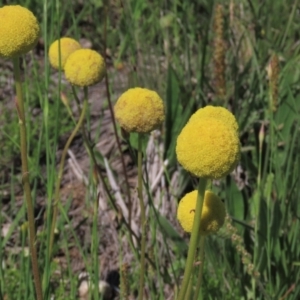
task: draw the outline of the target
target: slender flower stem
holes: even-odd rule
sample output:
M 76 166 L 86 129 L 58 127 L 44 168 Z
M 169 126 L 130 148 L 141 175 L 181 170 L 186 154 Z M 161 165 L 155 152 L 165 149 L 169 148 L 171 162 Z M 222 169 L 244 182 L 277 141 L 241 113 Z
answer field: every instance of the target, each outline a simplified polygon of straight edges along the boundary
M 85 145 L 89 155 L 95 167 L 96 172 L 100 179 L 103 185 L 103 187 L 106 193 L 113 208 L 117 213 L 118 209 L 114 200 L 109 190 L 108 186 L 102 173 L 97 162 L 93 149 L 93 148 L 89 140 L 86 132 L 84 126 L 82 126 L 82 133 Z M 136 237 L 135 238 L 137 242 L 138 246 L 137 248 L 141 248 L 141 241 L 139 238 L 132 229 L 129 223 L 123 217 L 122 221 L 129 233 L 129 242 L 131 246 L 132 249 L 135 249 L 136 253 L 137 256 L 140 257 L 140 255 L 136 249 L 134 245 L 132 237 Z M 76 93 L 76 91 L 73 86 L 72 88 L 73 94 L 78 107 L 79 112 L 80 110 L 80 102 Z M 147 259 L 150 265 L 154 268 L 156 268 L 156 266 L 154 262 L 145 254 L 145 259 Z M 88 99 L 87 94 L 87 88 L 85 88 L 84 91 L 85 99 Z M 71 111 L 69 109 L 68 111 L 72 119 L 74 120 L 74 118 Z M 163 274 L 159 269 L 158 271 L 162 277 L 164 275 Z M 97 202 L 97 206 L 96 211 L 98 211 L 98 200 Z
M 190 278 L 188 286 L 185 297 L 185 299 L 191 299 L 191 296 L 193 288 L 193 282 L 192 278 L 193 280 L 193 274 Z
M 82 125 L 82 133 L 85 145 L 89 155 L 95 167 L 96 172 L 100 179 L 103 185 L 105 191 L 109 199 L 110 203 L 115 211 L 118 212 L 118 208 L 112 196 L 104 177 L 100 169 L 98 164 L 94 153 L 93 148 L 89 140 L 86 132 L 84 127 Z M 136 237 L 135 238 L 140 246 L 140 241 L 138 237 L 132 229 L 128 222 L 123 217 L 122 221 L 128 230 L 130 234 L 128 235 L 130 236 L 129 241 L 132 247 L 135 249 L 132 237 Z M 73 94 L 78 107 L 78 110 L 80 110 L 80 102 L 77 95 L 75 90 L 73 86 L 72 88 Z M 151 261 L 150 260 L 151 266 L 155 264 Z M 74 119 L 71 112 L 70 116 Z
M 95 170 L 101 181 L 103 185 L 105 191 L 113 208 L 118 213 L 118 209 L 114 200 L 110 192 L 106 182 L 97 162 L 93 149 L 93 148 L 89 140 L 86 132 L 84 126 L 82 126 L 82 133 L 84 141 L 86 148 L 95 168 Z M 141 241 L 139 238 L 132 229 L 130 224 L 124 219 L 126 218 L 122 218 L 122 221 L 129 233 L 128 235 L 129 237 L 129 242 L 131 246 L 131 248 L 135 250 L 136 257 L 140 257 L 140 253 L 136 249 L 141 247 Z M 73 86 L 72 88 L 73 94 L 78 107 L 79 112 L 80 110 L 80 102 L 76 93 L 76 91 Z M 156 268 L 156 264 L 152 261 L 150 257 L 145 254 L 145 259 L 147 259 L 149 264 L 154 268 Z M 135 246 L 134 245 L 132 237 L 136 239 L 137 243 L 137 247 Z M 85 98 L 87 99 L 87 89 L 84 90 L 85 94 Z M 70 110 L 68 110 L 70 115 L 72 119 L 74 119 Z M 97 202 L 97 206 L 96 210 L 98 211 L 98 200 Z M 162 277 L 163 275 L 160 270 L 158 270 L 161 274 Z
M 67 141 L 63 150 L 60 163 L 58 175 L 56 182 L 55 194 L 54 199 L 53 208 L 53 212 L 51 228 L 50 234 L 49 251 L 49 258 L 51 257 L 52 253 L 53 244 L 54 238 L 54 234 L 57 216 L 58 214 L 58 203 L 60 195 L 60 186 L 63 174 L 64 167 L 66 155 L 72 141 L 82 125 L 84 120 L 88 104 L 87 99 L 85 99 L 83 104 L 83 108 L 81 112 L 79 120 L 73 131 Z
M 200 263 L 198 276 L 195 293 L 194 296 L 193 300 L 197 300 L 199 296 L 199 292 L 201 287 L 203 274 L 204 262 L 204 254 L 205 240 L 205 236 L 200 236 L 200 250 L 199 259 Z
M 105 81 L 106 91 L 109 107 L 110 112 L 112 120 L 113 128 L 115 137 L 116 137 L 117 146 L 120 153 L 121 161 L 124 175 L 125 179 L 126 189 L 128 201 L 128 209 L 129 213 L 128 220 L 129 226 L 131 226 L 131 220 L 132 214 L 131 209 L 132 211 L 131 195 L 129 182 L 124 158 L 118 133 L 117 130 L 116 122 L 113 110 L 112 104 L 109 87 L 109 79 L 107 71 L 105 74 Z M 105 3 L 105 11 L 104 32 L 104 36 L 105 62 L 106 60 L 107 37 L 107 25 L 109 5 L 109 1 L 106 0 L 104 3 Z M 132 239 L 132 236 L 130 236 L 130 239 Z
M 188 286 L 192 271 L 196 249 L 199 239 L 199 232 L 202 210 L 206 185 L 206 179 L 201 178 L 199 179 L 198 190 L 198 195 L 193 226 L 190 241 L 187 260 L 186 263 L 184 275 L 182 283 L 177 300 L 184 300 L 185 296 Z
M 94 202 L 93 220 L 92 229 L 92 236 L 91 251 L 93 258 L 92 260 L 93 264 L 93 269 L 94 273 L 93 278 L 93 282 L 95 286 L 98 286 L 99 282 L 99 269 L 98 248 L 99 244 L 98 229 L 98 220 L 99 204 L 98 197 L 95 197 Z M 95 155 L 90 145 L 89 141 L 85 132 L 85 128 L 82 124 L 81 128 L 84 140 L 84 143 L 86 147 L 90 157 Z M 84 87 L 84 102 L 88 103 L 88 87 Z M 99 294 L 98 288 L 93 290 L 94 294 L 94 297 L 96 300 Z M 77 104 L 80 112 L 80 105 L 78 101 Z
M 94 153 L 93 148 L 90 142 L 85 129 L 83 125 L 82 127 L 82 132 L 84 143 L 86 147 L 88 154 L 92 161 L 95 168 L 96 173 L 99 177 L 103 185 L 104 189 L 115 212 L 119 212 L 116 204 L 111 194 L 107 184 L 98 164 Z M 138 244 L 138 248 L 140 248 L 140 244 L 141 242 L 139 238 L 132 229 L 129 223 L 124 219 L 126 218 L 122 218 L 122 221 L 127 229 L 129 233 L 128 235 L 129 237 L 129 242 L 137 257 L 141 257 L 138 251 L 134 245 L 132 236 L 133 238 L 134 236 Z M 76 93 L 76 91 L 73 86 L 72 88 L 73 94 L 78 107 L 79 112 L 80 110 L 80 102 Z M 95 211 L 99 211 L 99 203 L 97 200 L 95 206 Z M 155 266 L 154 262 L 147 257 L 148 260 L 152 267 L 156 267 Z M 84 90 L 85 96 L 87 100 L 87 89 Z M 69 111 L 70 116 L 74 119 L 71 111 Z
M 140 276 L 139 295 L 138 299 L 141 300 L 143 299 L 144 282 L 145 272 L 145 257 L 146 235 L 146 218 L 145 207 L 143 197 L 143 190 L 142 169 L 142 136 L 140 133 L 138 136 L 138 197 L 140 202 L 141 216 L 142 235 L 141 242 L 140 268 Z
M 27 212 L 29 228 L 29 244 L 32 263 L 32 270 L 33 272 L 36 296 L 38 300 L 42 300 L 43 296 L 38 264 L 37 252 L 36 247 L 36 239 L 34 218 L 33 203 L 32 201 L 28 167 L 27 154 L 26 124 L 26 120 L 24 110 L 24 104 L 22 92 L 22 87 L 20 75 L 19 62 L 19 57 L 15 57 L 13 60 L 13 65 L 15 85 L 16 87 L 17 101 L 16 106 L 19 119 L 20 133 L 21 152 L 22 170 L 22 177 L 24 192 L 27 208 Z
M 99 200 L 98 202 L 98 197 L 95 197 L 94 206 L 93 216 L 92 233 L 91 254 L 92 252 L 93 270 L 94 271 L 93 278 L 93 283 L 96 287 L 99 283 L 99 268 L 98 249 L 99 245 L 98 230 L 98 210 L 99 212 L 98 206 Z M 98 299 L 97 298 L 100 292 L 96 289 L 93 290 L 94 294 L 94 299 Z
M 201 288 L 203 271 L 204 261 L 204 250 L 205 240 L 205 236 L 200 236 L 199 248 L 200 248 L 198 260 L 197 264 L 201 263 L 200 264 L 199 266 L 197 280 L 196 289 L 194 293 L 193 299 L 196 300 L 198 299 L 200 288 Z M 194 268 L 194 271 L 193 271 L 191 276 L 189 282 L 188 290 L 187 290 L 185 298 L 187 299 L 191 299 L 192 297 L 191 298 L 193 287 L 193 279 L 195 275 L 196 271 L 196 268 Z M 197 258 L 197 253 L 196 256 Z

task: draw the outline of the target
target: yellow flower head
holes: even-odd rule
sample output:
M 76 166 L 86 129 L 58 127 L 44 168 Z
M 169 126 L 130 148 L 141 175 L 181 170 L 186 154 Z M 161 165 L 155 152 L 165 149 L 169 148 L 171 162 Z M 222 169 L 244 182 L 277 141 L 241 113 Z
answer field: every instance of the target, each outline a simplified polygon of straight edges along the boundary
M 124 129 L 128 132 L 148 133 L 160 126 L 164 120 L 165 116 L 164 111 L 164 105 L 162 100 L 156 92 L 145 88 L 131 88 L 122 94 L 118 100 L 114 108 L 115 116 L 117 120 Z
M 66 61 L 70 54 L 79 49 L 81 49 L 81 45 L 75 40 L 71 38 L 65 37 L 64 37 L 60 39 L 60 56 L 59 53 L 59 40 L 54 41 L 50 46 L 48 54 L 50 63 L 55 69 L 59 69 L 60 64 L 63 70 L 65 65 Z M 59 57 L 61 60 L 61 65 L 59 62 Z
M 29 10 L 21 6 L 17 5 L 9 5 L 0 8 L 0 57 L 11 58 L 24 54 L 28 52 L 34 48 L 38 41 L 40 33 L 40 28 L 36 18 Z
M 103 58 L 100 54 L 93 50 L 89 49 L 79 49 L 70 54 L 65 63 L 64 68 L 66 78 L 71 84 L 76 85 L 82 87 L 93 85 L 99 82 L 104 78 L 106 70 L 105 63 Z
M 238 133 L 234 128 L 215 118 L 196 118 L 188 122 L 182 130 L 177 139 L 176 152 L 178 161 L 184 168 L 195 176 L 210 179 L 219 179 L 227 175 L 234 169 L 238 162 L 240 157 L 240 145 Z
M 225 207 L 223 203 L 219 197 L 212 192 L 207 190 L 205 194 L 201 217 L 200 228 L 200 235 L 207 235 L 215 232 L 219 230 L 224 223 L 225 217 Z M 181 200 L 178 205 L 177 213 L 177 217 L 182 227 L 185 231 L 189 233 L 192 231 L 197 199 L 198 192 L 196 190 L 185 195 Z
M 215 118 L 221 121 L 235 129 L 237 132 L 238 130 L 238 125 L 235 117 L 230 111 L 225 108 L 221 107 L 207 106 L 198 110 L 190 117 L 189 121 L 192 121 L 196 119 L 207 118 Z

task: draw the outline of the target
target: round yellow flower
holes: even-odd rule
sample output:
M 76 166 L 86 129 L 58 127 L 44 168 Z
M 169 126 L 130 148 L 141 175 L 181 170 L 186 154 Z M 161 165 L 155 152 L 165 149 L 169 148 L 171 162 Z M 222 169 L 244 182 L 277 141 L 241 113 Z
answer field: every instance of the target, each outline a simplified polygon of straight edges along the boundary
M 0 57 L 11 58 L 24 54 L 28 52 L 34 48 L 37 44 L 40 33 L 40 28 L 36 18 L 29 10 L 21 6 L 17 5 L 9 5 L 0 8 Z
M 140 87 L 130 89 L 123 93 L 118 100 L 114 108 L 115 116 L 117 120 L 124 129 L 128 132 L 148 133 L 160 126 L 164 120 L 165 116 L 164 111 L 164 105 L 162 100 L 156 92 L 145 88 L 138 88 Z
M 196 119 L 207 118 L 215 118 L 221 121 L 235 129 L 237 132 L 238 130 L 238 125 L 235 117 L 230 111 L 225 108 L 221 107 L 207 106 L 198 110 L 190 117 L 189 121 L 192 121 Z
M 79 49 L 70 54 L 65 63 L 64 68 L 66 78 L 71 84 L 76 85 L 81 87 L 93 85 L 99 82 L 104 78 L 106 70 L 104 58 L 100 54 L 93 50 L 89 49 Z
M 240 145 L 238 133 L 234 128 L 215 118 L 205 118 L 201 119 L 195 118 L 194 120 L 190 120 L 182 130 L 177 139 L 176 152 L 178 161 L 184 168 L 195 176 L 210 179 L 219 179 L 227 175 L 234 169 L 238 162 L 240 157 Z
M 201 217 L 200 228 L 200 235 L 207 235 L 214 232 L 217 232 L 224 223 L 225 217 L 225 206 L 219 197 L 212 192 L 207 190 L 205 194 Z M 178 205 L 177 214 L 177 218 L 181 225 L 184 230 L 189 233 L 192 231 L 197 199 L 198 192 L 196 190 L 185 195 L 181 200 Z
M 48 54 L 50 63 L 54 68 L 59 69 L 60 64 L 63 70 L 65 65 L 66 61 L 70 54 L 79 49 L 81 49 L 81 45 L 75 40 L 71 38 L 65 37 L 64 37 L 59 40 L 54 41 L 50 46 Z M 60 42 L 60 56 L 59 53 L 59 44 Z M 61 60 L 61 65 L 59 62 L 59 57 Z

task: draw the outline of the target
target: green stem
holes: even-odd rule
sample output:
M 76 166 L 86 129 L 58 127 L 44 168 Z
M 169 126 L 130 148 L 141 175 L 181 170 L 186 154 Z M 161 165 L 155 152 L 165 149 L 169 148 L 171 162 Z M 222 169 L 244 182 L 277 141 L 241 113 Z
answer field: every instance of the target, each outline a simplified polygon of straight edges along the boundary
M 199 179 L 198 190 L 198 195 L 193 226 L 190 241 L 188 253 L 183 280 L 181 286 L 177 300 L 184 300 L 193 268 L 193 264 L 196 250 L 199 239 L 199 232 L 201 217 L 205 191 L 206 185 L 206 179 L 201 178 Z
M 82 126 L 82 133 L 85 145 L 90 158 L 91 158 L 97 174 L 99 177 L 103 185 L 104 189 L 115 212 L 119 212 L 118 208 L 111 194 L 104 177 L 97 162 L 93 149 L 89 140 L 86 132 L 84 126 Z M 129 223 L 124 219 L 126 218 L 122 218 L 122 221 L 128 231 L 129 241 L 131 247 L 134 251 L 137 257 L 141 257 L 137 249 L 141 248 L 141 242 L 139 238 L 132 229 Z M 80 102 L 77 96 L 76 91 L 72 86 L 73 95 L 78 107 L 78 111 L 80 111 Z M 154 262 L 145 254 L 145 257 L 153 268 L 157 268 Z M 136 237 L 135 238 L 138 244 L 137 247 L 134 245 L 132 237 Z M 87 92 L 85 89 L 85 97 L 87 100 Z M 98 200 L 97 202 L 97 206 L 96 210 L 98 211 Z M 161 276 L 162 276 L 161 270 L 157 270 L 160 272 Z M 71 115 L 72 119 L 74 119 L 72 115 L 72 112 Z
M 98 286 L 99 282 L 99 267 L 98 250 L 99 242 L 98 225 L 98 221 L 99 203 L 97 195 L 94 199 L 93 223 L 92 226 L 92 239 L 91 248 L 93 267 L 94 274 L 93 277 L 93 282 L 94 286 Z M 89 156 L 90 157 L 94 157 L 94 160 L 93 158 L 95 169 L 96 167 L 95 163 L 96 161 L 94 155 L 93 149 L 90 145 L 89 140 L 85 131 L 85 127 L 81 125 L 81 128 L 84 140 L 84 143 L 87 149 Z M 88 87 L 84 87 L 84 101 L 88 103 Z M 98 298 L 99 293 L 98 289 L 93 289 L 94 295 L 94 299 Z M 80 110 L 80 106 L 79 102 L 76 101 L 78 106 L 79 112 Z M 78 100 L 75 90 L 74 91 L 74 95 L 76 95 L 76 99 Z
M 115 212 L 119 212 L 118 208 L 111 194 L 105 179 L 102 173 L 98 164 L 94 153 L 93 148 L 89 140 L 85 129 L 83 125 L 82 127 L 82 133 L 85 145 L 90 158 L 91 158 L 96 171 L 103 185 L 103 187 Z M 139 238 L 132 229 L 129 223 L 124 219 L 126 218 L 122 218 L 122 221 L 128 231 L 129 241 L 132 250 L 133 248 L 137 256 L 140 257 L 140 255 L 138 251 L 137 252 L 137 248 L 141 248 L 141 242 Z M 72 88 L 73 94 L 78 107 L 78 111 L 80 111 L 80 102 L 77 95 L 76 91 L 73 86 Z M 154 262 L 145 254 L 145 257 L 150 264 L 153 268 L 157 268 Z M 135 238 L 138 244 L 137 247 L 134 245 L 132 237 L 136 237 Z M 87 90 L 84 90 L 85 94 L 85 98 L 87 99 Z M 163 276 L 163 274 L 160 269 L 158 272 L 160 272 L 161 276 Z M 71 114 L 72 119 L 74 119 L 71 112 L 70 116 Z M 98 206 L 98 201 L 97 204 Z
M 138 196 L 140 204 L 141 214 L 141 222 L 142 230 L 141 245 L 140 266 L 140 274 L 139 295 L 138 299 L 141 300 L 143 299 L 144 282 L 145 272 L 145 257 L 146 235 L 146 218 L 145 207 L 143 197 L 143 189 L 142 168 L 142 135 L 138 133 Z
M 186 294 L 185 299 L 191 299 L 191 296 L 193 288 L 193 282 L 192 278 L 193 280 L 193 274 L 190 278 Z
M 58 176 L 56 181 L 55 196 L 54 195 L 53 212 L 52 221 L 50 234 L 49 251 L 49 258 L 51 257 L 52 253 L 53 244 L 54 238 L 54 234 L 57 216 L 58 214 L 58 203 L 60 195 L 60 186 L 63 174 L 64 167 L 66 155 L 72 141 L 79 130 L 83 123 L 87 108 L 88 103 L 86 98 L 83 104 L 83 108 L 81 112 L 80 117 L 78 122 L 66 143 L 62 153 L 59 169 Z
M 270 160 L 268 176 L 273 173 L 272 172 L 273 166 L 275 167 L 277 161 L 275 156 L 277 152 L 275 138 L 275 113 L 272 108 L 274 108 L 270 105 L 269 117 L 270 125 L 270 145 L 271 147 Z M 271 244 L 271 226 L 267 226 L 267 260 L 267 264 L 269 276 L 270 279 L 272 275 L 271 264 L 272 247 Z M 266 201 L 267 207 L 267 224 L 271 224 L 271 221 L 273 213 L 272 208 L 271 201 L 271 197 L 270 193 L 268 193 Z M 273 94 L 272 88 L 270 86 L 270 95 L 272 103 L 274 103 Z M 271 280 L 270 282 L 270 286 L 271 294 L 273 294 L 273 285 Z
M 261 170 L 262 166 L 261 165 L 262 160 L 261 162 L 262 149 L 260 149 L 259 158 L 259 167 L 257 183 L 257 193 L 255 194 L 254 201 L 254 206 L 255 212 L 254 210 L 255 218 L 255 226 L 254 230 L 255 236 L 254 244 L 253 263 L 253 264 L 256 270 L 257 266 L 257 258 L 259 250 L 259 240 L 260 238 L 258 234 L 259 222 L 260 209 L 261 193 Z M 252 285 L 253 295 L 257 296 L 256 295 L 256 280 L 253 276 L 252 281 Z
M 106 91 L 110 113 L 112 121 L 114 133 L 116 139 L 118 150 L 120 154 L 121 162 L 124 175 L 125 179 L 126 189 L 128 201 L 128 212 L 129 210 L 128 220 L 129 226 L 131 226 L 132 210 L 131 194 L 127 171 L 126 168 L 124 157 L 119 137 L 117 130 L 117 127 L 112 104 L 109 86 L 109 79 L 107 71 L 105 74 L 105 81 Z M 105 11 L 104 32 L 104 53 L 106 53 L 107 47 L 107 27 L 109 6 L 109 1 L 105 1 L 104 3 L 105 8 L 104 13 Z M 106 60 L 106 54 L 105 56 L 105 62 Z M 130 236 L 130 239 L 132 239 L 132 236 Z
M 33 203 L 32 201 L 28 167 L 27 152 L 26 125 L 26 120 L 24 110 L 24 104 L 22 92 L 22 87 L 20 75 L 19 62 L 19 57 L 13 58 L 13 63 L 14 77 L 17 97 L 17 101 L 16 106 L 19 119 L 20 133 L 20 143 L 22 167 L 22 177 L 24 192 L 25 199 L 26 201 L 27 211 L 29 230 L 29 244 L 32 263 L 32 268 L 34 279 L 35 288 L 36 294 L 38 300 L 42 300 L 43 296 L 38 264 L 37 252 L 36 247 L 36 239 L 34 217 Z
M 99 282 L 99 269 L 98 248 L 99 244 L 98 231 L 98 206 L 99 200 L 98 202 L 98 197 L 95 197 L 94 210 L 93 215 L 92 234 L 92 238 L 91 249 L 94 273 L 92 277 L 94 286 L 98 286 Z M 99 294 L 98 288 L 93 290 L 94 294 L 94 299 L 98 299 L 97 298 Z
M 193 299 L 196 300 L 197 300 L 199 296 L 199 292 L 201 287 L 203 275 L 204 261 L 204 254 L 205 240 L 205 236 L 200 236 L 200 251 L 199 258 L 200 264 L 199 269 L 198 276 L 195 293 Z
M 85 145 L 89 155 L 95 167 L 95 169 L 103 185 L 104 189 L 115 212 L 119 212 L 119 210 L 111 194 L 104 177 L 97 162 L 94 152 L 84 127 L 82 125 L 82 133 Z M 126 218 L 122 218 L 122 221 L 128 230 L 129 234 L 129 241 L 133 249 L 136 249 L 134 245 L 132 237 L 134 236 L 138 243 L 140 244 L 140 241 L 138 237 L 134 232 L 129 224 L 125 219 Z M 72 88 L 73 94 L 78 107 L 79 112 L 80 110 L 80 102 L 77 96 L 76 91 L 73 86 Z M 153 265 L 154 265 L 152 261 L 149 262 Z M 138 256 L 138 252 L 136 252 L 137 254 Z M 74 119 L 73 116 L 72 119 Z

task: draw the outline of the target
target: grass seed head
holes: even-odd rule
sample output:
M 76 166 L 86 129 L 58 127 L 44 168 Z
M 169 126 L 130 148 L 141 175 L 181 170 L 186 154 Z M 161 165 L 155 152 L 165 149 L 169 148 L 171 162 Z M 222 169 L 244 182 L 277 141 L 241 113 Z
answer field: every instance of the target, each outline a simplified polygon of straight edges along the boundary
M 225 71 L 226 73 L 225 57 L 226 51 L 225 47 L 224 34 L 224 24 L 223 7 L 220 3 L 215 6 L 214 21 L 213 19 L 214 31 L 214 45 L 213 50 L 214 72 L 214 77 L 215 82 L 214 83 L 217 95 L 219 98 L 224 100 L 226 96 L 226 84 Z

